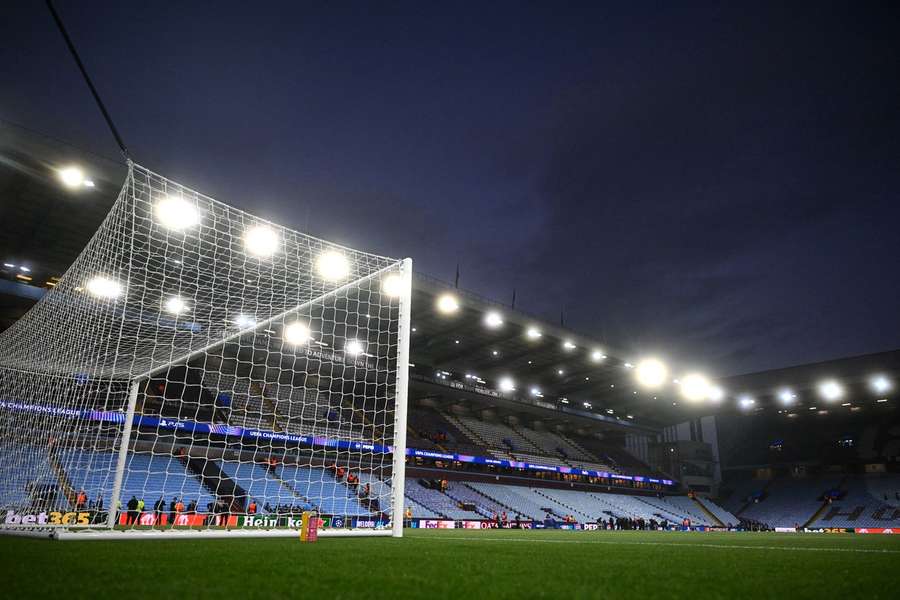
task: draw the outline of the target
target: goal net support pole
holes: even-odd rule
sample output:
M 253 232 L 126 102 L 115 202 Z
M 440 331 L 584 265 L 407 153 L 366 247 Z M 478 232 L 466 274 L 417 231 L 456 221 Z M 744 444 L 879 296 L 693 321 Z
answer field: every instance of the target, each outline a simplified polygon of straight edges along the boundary
M 392 492 L 392 536 L 399 538 L 403 536 L 405 486 L 406 440 L 408 397 L 408 375 L 409 359 L 412 269 L 412 260 L 408 258 L 403 261 L 401 269 L 402 287 L 399 308 L 399 332 L 396 394 L 392 477 L 393 481 Z

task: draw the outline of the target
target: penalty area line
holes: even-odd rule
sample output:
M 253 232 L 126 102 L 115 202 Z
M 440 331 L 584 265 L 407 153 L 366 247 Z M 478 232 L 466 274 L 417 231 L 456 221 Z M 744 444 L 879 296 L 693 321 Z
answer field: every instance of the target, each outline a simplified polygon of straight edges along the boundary
M 793 546 L 768 546 L 680 542 L 625 541 L 597 540 L 557 540 L 513 538 L 485 538 L 470 536 L 450 536 L 443 535 L 430 538 L 418 538 L 422 539 L 445 540 L 451 539 L 465 541 L 493 542 L 573 544 L 598 545 L 624 545 L 647 546 L 688 547 L 722 549 L 800 551 L 805 552 L 835 552 L 881 554 L 900 554 L 900 550 L 882 549 L 850 548 L 803 547 Z

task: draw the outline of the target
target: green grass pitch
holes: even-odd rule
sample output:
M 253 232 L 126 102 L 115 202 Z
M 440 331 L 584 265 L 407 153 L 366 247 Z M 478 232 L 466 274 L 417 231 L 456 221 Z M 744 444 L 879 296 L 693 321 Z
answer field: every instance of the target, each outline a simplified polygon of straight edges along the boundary
M 471 600 L 490 598 L 749 598 L 897 598 L 900 585 L 900 538 L 891 535 L 732 533 L 412 530 L 401 540 L 386 538 L 326 538 L 310 545 L 291 539 L 54 542 L 19 538 L 0 538 L 3 569 L 2 596 L 8 598 L 120 598 L 139 597 L 172 598 L 460 598 Z

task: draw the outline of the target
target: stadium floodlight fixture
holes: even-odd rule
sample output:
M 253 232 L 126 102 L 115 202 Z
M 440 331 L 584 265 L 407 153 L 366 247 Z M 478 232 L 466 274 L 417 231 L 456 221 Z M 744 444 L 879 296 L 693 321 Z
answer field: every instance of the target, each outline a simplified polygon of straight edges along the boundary
M 459 301 L 453 294 L 445 293 L 438 297 L 436 304 L 437 308 L 440 313 L 449 315 L 455 313 L 459 310 Z
M 15 264 L 11 263 L 3 263 L 3 266 L 7 268 L 15 268 L 16 266 Z
M 275 254 L 279 249 L 281 242 L 279 234 L 271 227 L 267 225 L 261 224 L 250 227 L 245 233 L 243 240 L 246 251 L 253 256 L 260 258 L 268 258 Z
M 337 282 L 346 279 L 350 273 L 350 264 L 347 258 L 343 253 L 336 251 L 326 251 L 318 257 L 316 262 L 317 270 L 320 277 L 329 282 Z
M 725 390 L 718 386 L 711 386 L 709 392 L 708 396 L 709 400 L 715 403 L 721 403 L 725 396 Z
M 89 179 L 85 179 L 83 183 L 84 186 L 89 188 L 93 188 L 96 186 L 95 185 L 94 181 Z
M 293 345 L 302 345 L 308 343 L 311 339 L 311 333 L 309 328 L 305 323 L 298 321 L 286 324 L 283 330 L 283 336 L 286 341 Z
M 838 400 L 844 396 L 844 387 L 836 380 L 826 380 L 819 384 L 818 389 L 820 396 L 827 401 L 832 402 Z
M 352 356 L 356 356 L 364 352 L 364 347 L 361 341 L 354 339 L 350 339 L 345 342 L 344 349 L 345 354 Z
M 681 382 L 680 386 L 682 396 L 687 400 L 691 402 L 698 402 L 708 398 L 709 396 L 711 385 L 707 377 L 699 373 L 691 373 L 681 378 Z
M 542 397 L 542 394 L 543 395 L 538 387 L 532 387 L 530 391 L 531 395 L 537 397 Z
M 789 406 L 793 404 L 796 396 L 792 390 L 788 388 L 782 388 L 778 393 L 778 397 L 781 402 L 783 406 Z
M 892 386 L 890 380 L 886 376 L 882 375 L 878 375 L 871 378 L 870 383 L 872 390 L 878 393 L 885 393 L 891 390 Z
M 514 380 L 510 377 L 503 377 L 498 381 L 499 391 L 508 393 L 516 390 Z
M 174 315 L 184 314 L 182 313 L 188 312 L 189 308 L 184 299 L 179 296 L 174 296 L 167 299 L 164 304 L 165 311 Z
M 592 404 L 589 402 L 583 402 L 584 409 L 585 408 L 590 409 L 592 408 Z
M 567 339 L 568 340 L 564 340 L 563 344 L 563 348 L 568 351 L 570 351 L 576 349 L 577 347 L 572 341 Z
M 499 312 L 491 311 L 486 313 L 484 319 L 484 323 L 488 328 L 495 329 L 500 327 L 505 323 L 502 316 Z
M 120 296 L 123 291 L 123 286 L 118 282 L 112 279 L 102 276 L 96 276 L 88 281 L 85 286 L 89 294 L 101 299 L 114 299 Z
M 638 382 L 643 386 L 647 388 L 653 389 L 661 387 L 668 378 L 668 368 L 663 362 L 655 358 L 646 358 L 639 362 L 635 371 L 635 376 Z
M 398 273 L 393 273 L 388 275 L 383 279 L 381 289 L 388 296 L 394 298 L 400 297 L 403 292 L 403 279 Z
M 528 339 L 535 340 L 542 338 L 542 332 L 536 327 L 529 327 L 526 331 L 526 336 Z
M 756 402 L 754 398 L 748 395 L 744 395 L 739 398 L 739 405 L 742 409 L 747 410 L 751 409 L 755 406 Z
M 595 349 L 591 352 L 590 357 L 593 362 L 599 362 L 605 359 L 606 355 L 599 349 Z
M 234 319 L 234 324 L 243 329 L 248 328 L 254 327 L 256 324 L 256 320 L 253 316 L 245 314 L 238 314 Z
M 633 364 L 629 362 L 625 362 L 623 366 L 627 369 L 631 369 L 635 367 L 634 366 Z
M 562 376 L 563 374 L 564 376 L 565 372 L 563 369 L 558 369 L 557 371 L 558 375 Z
M 58 170 L 58 176 L 62 183 L 68 188 L 75 189 L 83 186 L 85 177 L 84 171 L 80 167 L 74 166 L 68 166 Z
M 167 195 L 160 199 L 154 206 L 154 214 L 158 222 L 167 229 L 175 231 L 182 231 L 200 224 L 201 219 L 200 213 L 195 205 L 181 197 L 171 195 Z

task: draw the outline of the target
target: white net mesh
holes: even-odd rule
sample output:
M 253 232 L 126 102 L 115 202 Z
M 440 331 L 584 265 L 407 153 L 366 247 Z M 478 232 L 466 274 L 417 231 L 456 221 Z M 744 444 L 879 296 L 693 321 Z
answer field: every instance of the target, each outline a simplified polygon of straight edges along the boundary
M 271 224 L 197 193 L 133 164 L 121 193 L 105 221 L 57 286 L 0 338 L 0 502 L 6 525 L 89 524 L 144 528 L 290 525 L 303 509 L 316 509 L 335 526 L 387 524 L 391 516 L 393 469 L 389 447 L 406 427 L 397 421 L 398 388 L 405 377 L 401 305 L 408 311 L 410 264 L 345 248 Z M 110 511 L 119 487 L 120 511 Z

